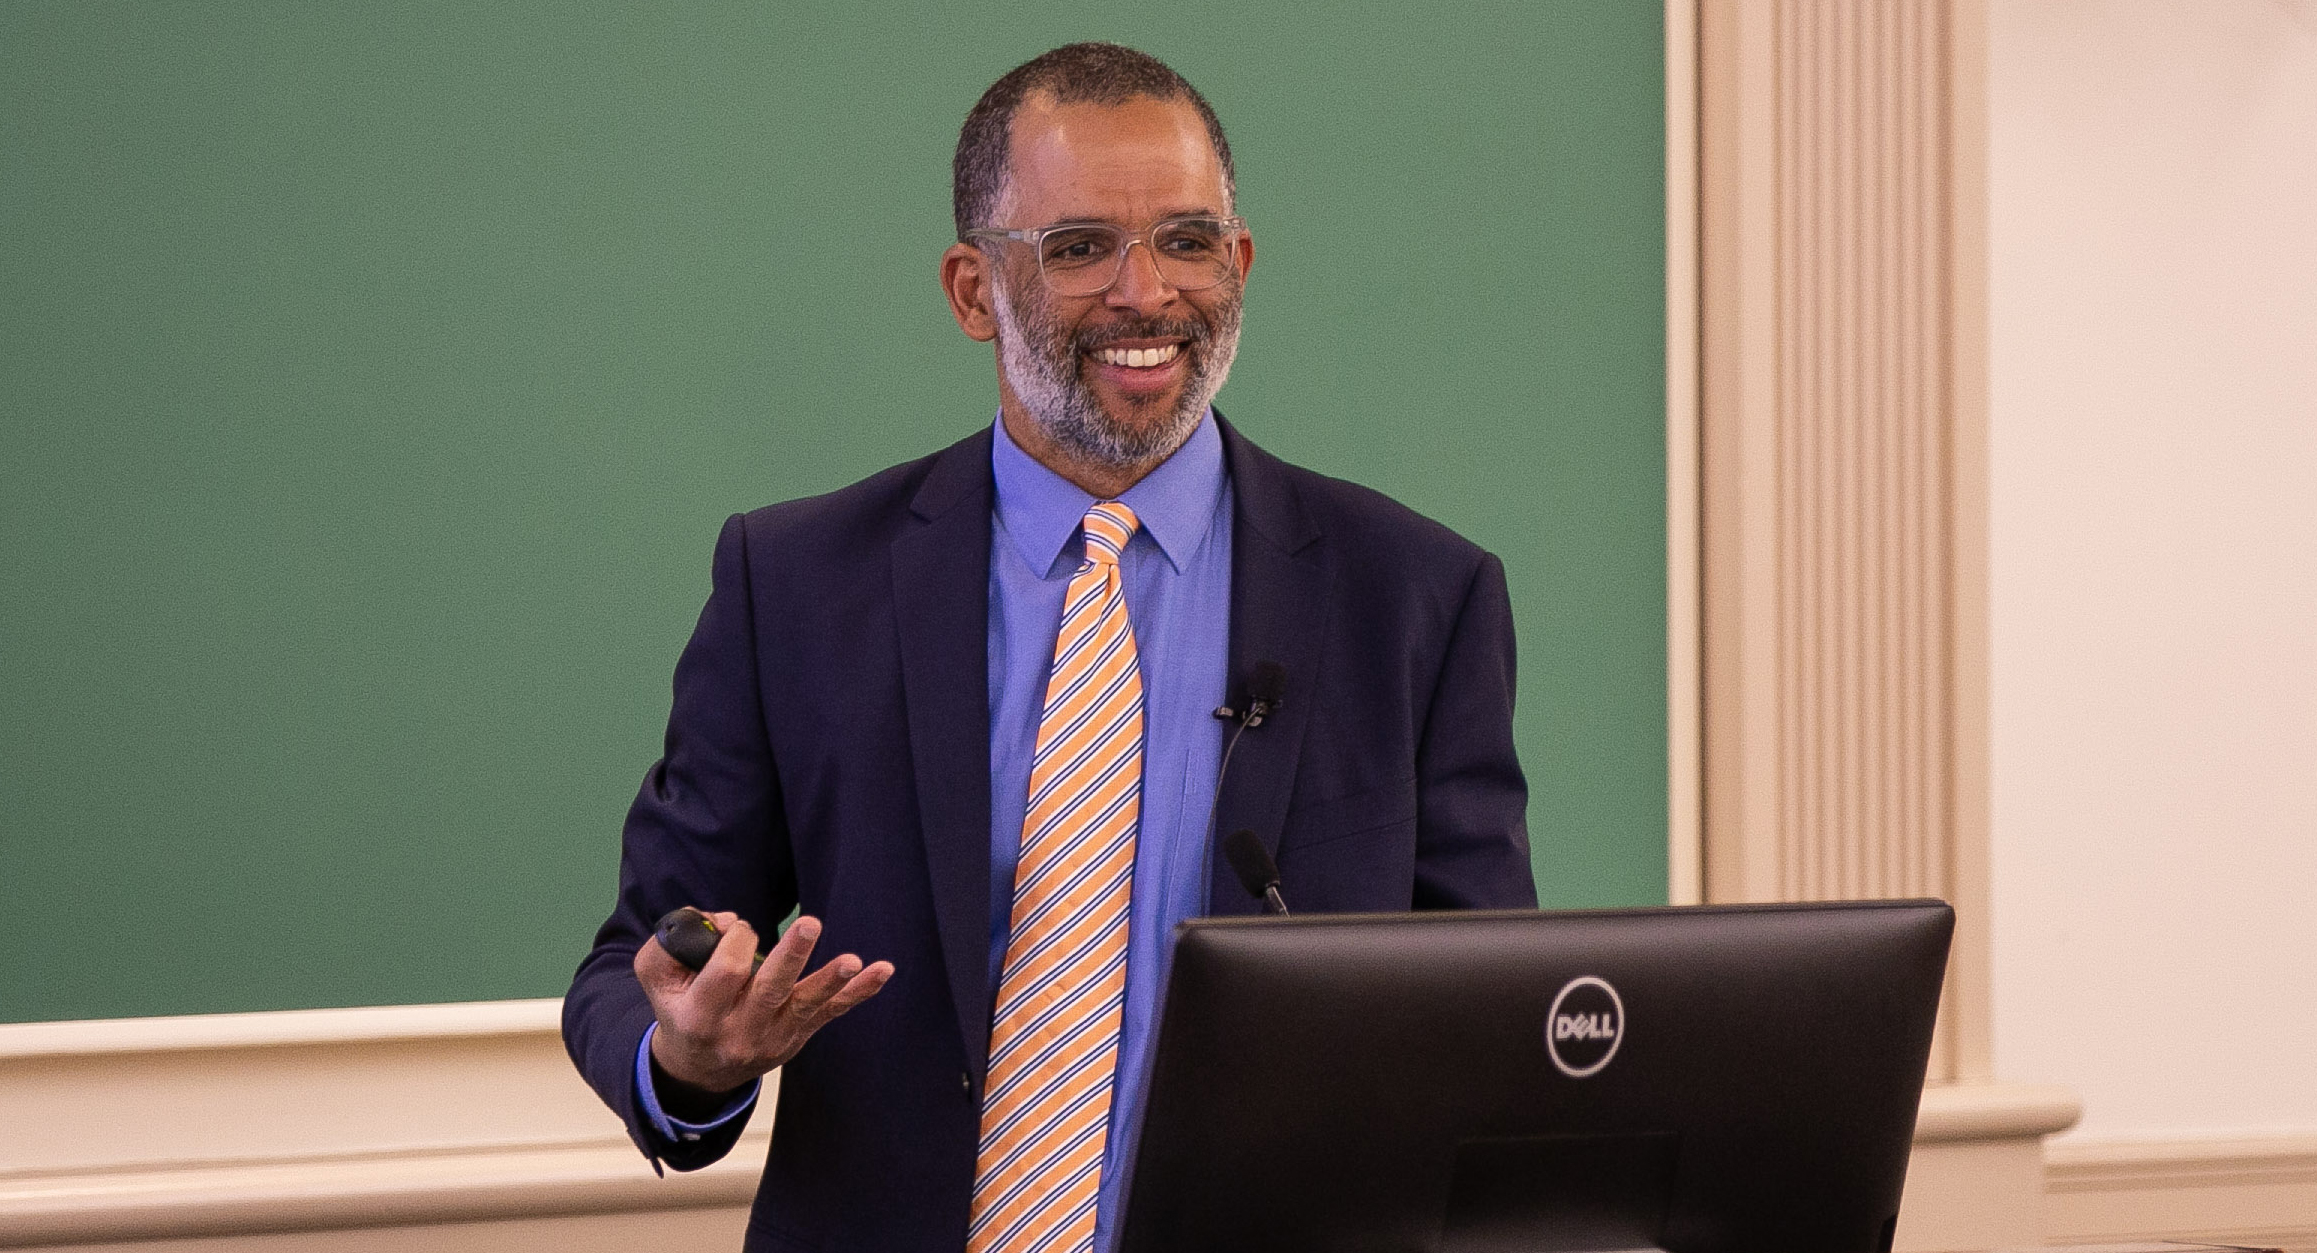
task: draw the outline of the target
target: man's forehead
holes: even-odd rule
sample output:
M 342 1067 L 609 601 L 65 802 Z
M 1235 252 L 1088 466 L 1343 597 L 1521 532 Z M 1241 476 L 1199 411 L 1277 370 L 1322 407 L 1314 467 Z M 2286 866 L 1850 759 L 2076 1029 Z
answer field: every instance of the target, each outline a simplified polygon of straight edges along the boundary
M 999 219 L 1009 221 L 1021 210 L 1045 220 L 1157 217 L 1183 213 L 1227 211 L 1222 169 L 1200 114 L 1189 101 L 1137 96 L 1119 104 L 1057 103 L 1050 94 L 1038 93 L 1025 100 L 1014 118 L 1010 138 L 1009 177 L 999 203 Z

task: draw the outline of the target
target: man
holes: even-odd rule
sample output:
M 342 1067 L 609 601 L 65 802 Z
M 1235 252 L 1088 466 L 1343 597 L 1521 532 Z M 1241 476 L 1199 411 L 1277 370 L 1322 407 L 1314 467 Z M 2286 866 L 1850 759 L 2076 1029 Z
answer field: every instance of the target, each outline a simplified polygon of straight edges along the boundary
M 749 1228 L 749 1249 L 1110 1249 L 1122 1216 L 1174 924 L 1190 915 L 1257 910 L 1211 847 L 1211 831 L 1253 830 L 1276 855 L 1285 895 L 1301 911 L 1533 906 L 1521 777 L 1511 744 L 1513 640 L 1501 565 L 1478 548 L 1374 493 L 1282 464 L 1238 436 L 1209 406 L 1234 357 L 1253 243 L 1234 213 L 1230 150 L 1207 102 L 1161 62 L 1115 45 L 1077 44 L 1043 55 L 998 80 L 966 119 L 954 162 L 958 242 L 942 256 L 941 282 L 961 330 L 996 347 L 999 420 L 953 447 L 832 494 L 731 518 L 717 543 L 711 597 L 678 667 L 665 757 L 649 774 L 626 824 L 620 898 L 566 999 L 565 1038 L 575 1060 L 653 1162 L 696 1169 L 730 1149 L 768 1071 L 782 1069 L 774 1141 Z M 696 976 L 649 939 L 655 918 L 685 903 L 714 912 L 724 939 Z M 1285 703 L 1237 743 L 1220 783 L 1230 705 L 1260 660 L 1286 671 Z M 753 976 L 757 935 L 802 908 Z M 803 974 L 816 945 L 841 954 Z

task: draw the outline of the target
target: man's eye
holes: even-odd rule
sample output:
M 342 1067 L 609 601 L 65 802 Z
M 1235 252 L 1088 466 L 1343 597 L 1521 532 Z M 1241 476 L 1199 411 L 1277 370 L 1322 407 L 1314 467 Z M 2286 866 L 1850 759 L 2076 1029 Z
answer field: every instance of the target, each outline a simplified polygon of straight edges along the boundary
M 1219 250 L 1223 242 L 1221 231 L 1211 224 L 1182 223 L 1165 230 L 1158 238 L 1157 245 L 1161 251 L 1180 256 L 1202 256 Z
M 1043 251 L 1044 258 L 1051 264 L 1079 265 L 1101 260 L 1109 254 L 1112 246 L 1106 235 L 1092 232 L 1063 232 L 1047 237 Z

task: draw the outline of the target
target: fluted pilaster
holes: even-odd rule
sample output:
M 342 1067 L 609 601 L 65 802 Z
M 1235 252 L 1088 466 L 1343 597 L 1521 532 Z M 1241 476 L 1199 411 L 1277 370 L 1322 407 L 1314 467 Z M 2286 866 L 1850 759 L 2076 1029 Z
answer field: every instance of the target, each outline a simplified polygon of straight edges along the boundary
M 1954 900 L 1963 919 L 1935 1072 L 1946 1078 L 1985 1072 L 1984 270 L 1979 12 L 1969 0 L 1710 0 L 1701 16 L 1702 133 L 1705 888 L 1709 900 L 1789 900 L 1931 895 Z

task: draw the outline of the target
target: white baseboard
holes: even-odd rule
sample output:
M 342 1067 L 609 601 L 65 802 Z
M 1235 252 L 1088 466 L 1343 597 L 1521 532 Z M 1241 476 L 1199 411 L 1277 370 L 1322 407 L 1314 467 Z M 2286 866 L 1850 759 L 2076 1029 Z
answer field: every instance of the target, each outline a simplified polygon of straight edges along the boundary
M 646 1250 L 674 1249 L 718 1253 L 741 1249 L 750 1209 L 745 1206 L 562 1215 L 449 1223 L 316 1229 L 42 1246 L 38 1253 L 639 1253 Z
M 578 1077 L 559 1041 L 559 1001 L 534 1001 L 0 1026 L 0 1247 L 740 1206 L 752 1196 L 770 1132 L 765 1116 L 726 1160 L 700 1172 L 659 1178 L 627 1140 L 619 1122 Z
M 0 1247 L 99 1246 L 112 1242 L 171 1240 L 209 1252 L 284 1248 L 272 1232 L 340 1232 L 296 1241 L 296 1249 L 440 1249 L 457 1223 L 485 1248 L 524 1238 L 564 1252 L 620 1245 L 638 1213 L 687 1214 L 728 1229 L 752 1196 L 769 1137 L 769 1100 L 739 1147 L 721 1163 L 695 1174 L 657 1178 L 569 1063 L 558 1036 L 558 1001 L 537 1001 L 0 1026 Z M 1925 1092 L 1898 1247 L 1913 1252 L 2035 1243 L 2042 1176 L 2041 1137 L 2073 1123 L 2077 1105 L 2064 1091 L 1978 1083 Z
M 2181 1237 L 2278 1244 L 2317 1243 L 2317 1134 L 2252 1138 L 2189 1138 L 2059 1142 L 2046 1147 L 2046 1226 L 2055 1242 L 2115 1241 Z
M 1935 1253 L 2035 1246 L 2042 1241 L 2042 1139 L 2075 1124 L 2081 1109 L 2073 1094 L 2058 1088 L 2013 1084 L 1967 1083 L 1926 1087 L 1919 1111 L 1895 1246 L 1896 1253 Z
M 46 1177 L 14 1177 L 0 1183 L 0 1246 L 36 1246 L 197 1235 L 238 1235 L 296 1230 L 390 1227 L 470 1221 L 746 1205 L 753 1195 L 766 1144 L 744 1142 L 727 1161 L 692 1175 L 657 1179 L 624 1137 L 614 1142 L 314 1157 L 290 1161 L 193 1163 Z

